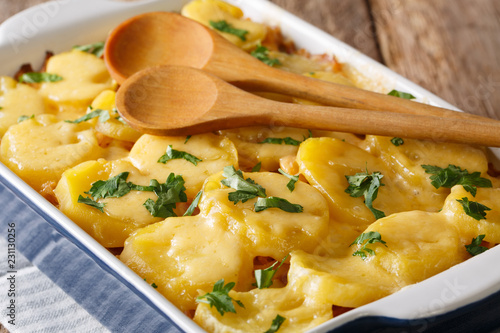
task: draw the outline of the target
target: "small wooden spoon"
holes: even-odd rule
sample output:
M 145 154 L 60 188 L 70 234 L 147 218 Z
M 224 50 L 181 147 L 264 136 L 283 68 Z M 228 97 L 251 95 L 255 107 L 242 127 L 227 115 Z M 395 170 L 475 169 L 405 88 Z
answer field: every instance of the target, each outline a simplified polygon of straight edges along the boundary
M 203 69 L 243 89 L 273 92 L 297 97 L 327 105 L 352 108 L 414 114 L 419 114 L 466 119 L 477 119 L 478 116 L 449 110 L 407 100 L 306 77 L 281 70 L 266 65 L 240 49 L 212 30 L 195 21 L 174 13 L 166 12 L 153 12 L 136 16 L 124 22 L 111 32 L 105 46 L 105 60 L 112 77 L 122 85 L 126 78 L 142 69 L 157 65 L 179 65 Z
M 356 133 L 474 144 L 489 146 L 500 146 L 500 121 L 491 120 L 485 121 L 423 115 L 416 115 L 379 111 L 293 104 L 278 102 L 263 98 L 241 90 L 214 76 L 201 70 L 179 66 L 157 66 L 140 71 L 126 80 L 117 92 L 116 105 L 120 114 L 132 127 L 140 131 L 156 135 L 187 135 L 232 128 L 256 125 L 265 125 L 286 126 Z

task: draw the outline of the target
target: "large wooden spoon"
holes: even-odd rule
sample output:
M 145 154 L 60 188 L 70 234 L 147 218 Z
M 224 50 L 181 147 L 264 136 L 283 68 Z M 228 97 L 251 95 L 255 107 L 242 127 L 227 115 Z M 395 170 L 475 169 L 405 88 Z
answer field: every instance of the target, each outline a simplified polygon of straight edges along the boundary
M 278 102 L 263 98 L 244 91 L 202 70 L 179 66 L 157 66 L 140 71 L 126 80 L 117 92 L 116 104 L 120 114 L 132 127 L 140 131 L 156 135 L 188 135 L 224 129 L 256 125 L 289 126 L 303 128 L 400 137 L 496 146 L 500 146 L 500 121 L 490 120 L 486 121 L 432 116 L 395 113 L 391 112 L 293 104 Z
M 199 23 L 175 13 L 165 12 L 153 12 L 136 16 L 122 23 L 110 33 L 105 49 L 105 60 L 112 77 L 122 85 L 126 78 L 142 69 L 157 65 L 179 65 L 203 69 L 243 89 L 273 92 L 294 96 L 332 106 L 413 114 L 422 114 L 465 119 L 474 119 L 479 116 L 439 108 L 398 98 L 310 78 L 270 67 L 240 49 L 215 32 Z

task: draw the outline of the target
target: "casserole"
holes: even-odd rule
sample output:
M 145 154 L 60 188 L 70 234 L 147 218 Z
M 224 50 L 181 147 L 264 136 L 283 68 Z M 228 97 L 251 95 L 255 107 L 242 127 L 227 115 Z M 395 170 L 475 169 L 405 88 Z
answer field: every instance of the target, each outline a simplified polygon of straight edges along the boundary
M 8 20 L 0 29 L 0 68 L 2 74 L 12 75 L 21 63 L 30 62 L 37 67 L 41 63 L 43 52 L 48 49 L 58 53 L 76 44 L 85 44 L 104 39 L 109 30 L 124 19 L 145 11 L 166 10 L 178 11 L 187 1 L 151 1 L 129 4 L 93 0 L 85 3 L 74 1 L 54 1 L 28 10 Z M 492 265 L 499 249 L 494 249 L 434 277 L 400 292 L 342 315 L 314 329 L 313 332 L 326 332 L 363 318 L 373 318 L 390 317 L 402 320 L 415 320 L 430 323 L 434 317 L 480 300 L 499 290 L 500 270 Z M 450 108 L 454 107 L 375 62 L 351 48 L 289 14 L 268 2 L 267 1 L 228 1 L 242 8 L 246 15 L 257 21 L 280 26 L 284 34 L 292 37 L 298 46 L 305 48 L 312 53 L 326 53 L 335 54 L 340 62 L 347 62 L 361 72 L 383 86 L 410 92 L 421 100 L 439 106 Z M 29 205 L 42 212 L 59 231 L 70 237 L 102 265 L 113 271 L 118 277 L 169 317 L 181 328 L 187 331 L 202 331 L 196 325 L 114 257 L 81 230 L 61 213 L 2 165 L 0 174 L 7 185 L 18 193 Z

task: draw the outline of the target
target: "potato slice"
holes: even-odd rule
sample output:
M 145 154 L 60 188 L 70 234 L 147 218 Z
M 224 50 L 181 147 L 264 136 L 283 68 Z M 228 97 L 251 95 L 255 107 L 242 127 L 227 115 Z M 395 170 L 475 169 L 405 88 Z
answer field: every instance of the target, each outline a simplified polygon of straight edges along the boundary
M 202 186 L 206 178 L 211 175 L 218 172 L 228 165 L 238 166 L 237 153 L 233 143 L 226 138 L 210 134 L 204 134 L 200 135 L 194 135 L 188 139 L 185 137 L 163 137 L 148 135 L 144 135 L 136 142 L 131 151 L 129 157 L 132 164 L 144 174 L 161 182 L 164 182 L 170 173 L 181 174 L 185 181 L 186 193 L 189 199 L 193 199 Z M 177 159 L 168 161 L 164 164 L 158 162 L 159 158 L 165 154 L 169 144 L 175 150 L 186 152 L 202 160 L 195 165 L 184 159 Z
M 236 191 L 223 185 L 220 181 L 225 178 L 220 174 L 215 175 L 207 179 L 204 188 L 204 199 L 199 206 L 201 211 L 207 214 L 222 214 L 233 223 L 232 231 L 249 240 L 248 251 L 255 256 L 269 256 L 281 261 L 291 250 L 302 249 L 306 251 L 312 251 L 320 244 L 326 233 L 329 221 L 327 204 L 319 192 L 306 183 L 296 182 L 294 191 L 290 192 L 286 186 L 289 180 L 286 176 L 274 173 L 260 172 L 256 173 L 244 173 L 244 179 L 249 178 L 265 188 L 267 197 L 273 196 L 285 199 L 294 204 L 301 204 L 304 210 L 300 213 L 294 213 L 286 212 L 277 208 L 272 208 L 259 212 L 255 212 L 254 205 L 257 199 L 253 199 L 235 204 L 228 199 L 228 193 Z
M 367 228 L 364 232 L 376 231 L 380 233 L 387 246 L 376 243 L 371 246 L 377 255 L 371 256 L 365 262 L 371 265 L 375 265 L 388 272 L 399 286 L 408 285 L 422 281 L 451 267 L 467 259 L 467 253 L 461 241 L 459 231 L 443 214 L 418 211 L 409 211 L 392 215 L 378 220 Z M 353 246 L 355 251 L 360 248 Z
M 200 326 L 209 332 L 266 332 L 271 326 L 272 322 L 278 314 L 286 319 L 280 327 L 279 332 L 304 332 L 315 327 L 332 318 L 332 305 L 319 302 L 305 294 L 297 292 L 292 287 L 286 288 L 255 289 L 248 292 L 236 292 L 232 291 L 229 293 L 230 297 L 243 303 L 244 308 L 235 305 L 237 313 L 225 313 L 223 317 L 218 313 L 215 308 L 211 308 L 208 304 L 200 304 L 196 311 L 194 319 Z M 203 291 L 211 291 L 211 289 L 206 289 Z
M 46 98 L 52 108 L 57 111 L 64 112 L 58 115 L 63 119 L 74 119 L 82 115 L 95 97 L 104 90 L 111 89 L 115 86 L 107 70 L 103 60 L 92 54 L 76 50 L 61 53 L 50 58 L 47 64 L 46 72 L 60 75 L 63 79 L 57 82 L 52 82 L 42 83 L 40 87 L 40 94 Z
M 484 241 L 490 242 L 496 244 L 500 243 L 500 188 L 478 188 L 475 198 L 468 192 L 464 190 L 463 186 L 458 185 L 451 188 L 451 193 L 447 198 L 442 213 L 446 215 L 453 224 L 459 229 L 464 245 L 471 244 L 472 238 L 476 238 L 478 235 L 485 234 Z M 465 196 L 470 201 L 478 202 L 492 210 L 485 210 L 486 215 L 485 218 L 478 220 L 466 214 L 462 205 L 458 200 L 462 200 Z
M 44 114 L 11 126 L 2 139 L 0 149 L 0 160 L 37 191 L 41 191 L 45 184 L 50 183 L 56 184 L 65 170 L 85 161 L 99 158 L 105 154 L 105 150 L 99 147 L 95 134 L 88 124 L 72 124 L 57 120 L 53 115 Z
M 237 282 L 237 290 L 243 284 L 248 288 L 248 282 L 240 276 L 251 276 L 252 262 L 253 258 L 246 253 L 243 246 L 244 240 L 230 231 L 230 225 L 223 216 L 217 215 L 208 216 L 201 214 L 196 216 L 169 218 L 162 222 L 154 224 L 140 230 L 127 240 L 120 259 L 149 283 L 157 285 L 157 290 L 179 308 L 186 312 L 194 310 L 197 305 L 195 301 L 199 289 L 208 290 L 222 277 L 228 282 Z
M 233 34 L 216 30 L 218 32 L 228 40 L 239 47 L 248 50 L 261 43 L 267 34 L 267 29 L 265 25 L 248 20 L 242 18 L 242 13 L 240 9 L 234 6 L 222 2 L 218 0 L 196 0 L 190 2 L 182 8 L 182 15 L 199 22 L 211 28 L 210 22 L 226 21 L 231 27 L 247 31 L 243 38 L 241 38 Z
M 291 155 L 296 155 L 298 148 L 298 144 L 311 135 L 307 129 L 301 129 L 285 127 L 260 127 L 248 127 L 230 130 L 223 130 L 219 133 L 231 140 L 235 145 L 239 155 L 240 167 L 244 170 L 249 170 L 260 161 L 262 171 L 275 171 L 279 168 L 280 158 Z M 269 138 L 288 138 L 298 141 L 296 145 L 281 143 L 283 144 L 260 143 Z
M 457 228 L 442 214 L 417 211 L 394 214 L 376 221 L 363 232 L 378 231 L 381 235 L 381 239 L 386 242 L 386 246 L 380 243 L 368 244 L 368 248 L 374 251 L 374 256 L 367 253 L 365 261 L 358 256 L 351 256 L 354 252 L 361 249 L 360 245 L 350 246 L 350 253 L 344 257 L 334 258 L 309 254 L 302 251 L 293 252 L 288 278 L 290 286 L 300 286 L 302 292 L 312 298 L 315 302 L 326 303 L 344 307 L 358 307 L 386 296 L 399 290 L 404 287 L 424 280 L 449 268 L 468 258 L 459 236 Z
M 363 196 L 355 198 L 345 192 L 349 184 L 345 176 L 353 176 L 358 173 L 372 173 L 378 171 L 383 175 L 381 181 L 384 185 L 379 188 L 377 197 L 373 202 L 373 207 L 384 212 L 386 216 L 398 212 L 417 209 L 425 209 L 437 211 L 442 207 L 443 201 L 435 200 L 433 195 L 424 195 L 423 190 L 406 182 L 404 178 L 397 175 L 380 160 L 375 156 L 353 145 L 334 138 L 311 138 L 302 143 L 298 151 L 297 160 L 301 173 L 305 176 L 309 183 L 321 191 L 329 203 L 330 209 L 330 217 L 337 223 L 350 225 L 359 233 L 375 220 L 374 214 L 365 205 Z
M 428 178 L 432 175 L 426 174 L 421 165 L 431 165 L 445 168 L 450 164 L 458 166 L 463 169 L 467 169 L 470 173 L 478 171 L 485 175 L 488 169 L 488 162 L 486 157 L 485 148 L 461 144 L 445 143 L 408 139 L 404 139 L 404 144 L 397 146 L 391 143 L 391 137 L 375 136 L 369 135 L 360 146 L 367 151 L 378 157 L 391 169 L 409 182 L 413 186 L 422 188 L 427 192 L 434 192 L 432 196 L 442 202 L 451 191 L 448 189 L 435 190 Z
M 38 94 L 38 91 L 26 84 L 18 83 L 10 77 L 2 76 L 0 79 L 0 138 L 4 135 L 8 128 L 8 127 L 17 123 L 20 116 L 27 116 L 38 115 L 45 112 L 45 106 L 42 96 Z
M 157 200 L 157 196 L 153 192 L 139 191 L 131 191 L 123 197 L 99 199 L 98 203 L 104 203 L 103 212 L 84 203 L 78 203 L 79 196 L 88 197 L 89 195 L 85 193 L 89 191 L 93 183 L 102 180 L 107 180 L 123 172 L 129 172 L 127 181 L 139 185 L 149 185 L 150 178 L 143 175 L 127 161 L 119 160 L 110 162 L 103 159 L 85 162 L 65 171 L 62 177 L 54 191 L 59 203 L 59 209 L 101 244 L 106 247 L 123 247 L 126 238 L 138 229 L 164 219 L 152 216 L 143 205 L 147 199 Z

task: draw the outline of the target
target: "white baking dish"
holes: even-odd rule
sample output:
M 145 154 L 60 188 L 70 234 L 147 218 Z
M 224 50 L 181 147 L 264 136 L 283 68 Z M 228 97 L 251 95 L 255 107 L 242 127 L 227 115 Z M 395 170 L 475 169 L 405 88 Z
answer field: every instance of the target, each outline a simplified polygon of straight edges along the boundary
M 31 8 L 7 20 L 0 27 L 0 75 L 13 75 L 22 63 L 30 62 L 36 67 L 40 65 L 46 50 L 61 52 L 74 46 L 104 40 L 109 30 L 125 19 L 143 12 L 160 10 L 177 11 L 190 0 L 152 0 L 137 2 L 117 2 L 106 0 L 57 0 Z M 365 326 L 373 329 L 387 325 L 394 327 L 409 325 L 417 329 L 429 327 L 448 318 L 450 313 L 456 314 L 471 312 L 487 297 L 500 292 L 500 266 L 498 262 L 500 247 L 496 247 L 425 281 L 407 288 L 397 293 L 339 316 L 316 328 L 311 332 L 344 331 L 362 331 Z M 313 53 L 334 53 L 341 62 L 347 62 L 372 79 L 389 89 L 397 89 L 410 92 L 421 100 L 442 107 L 456 109 L 455 107 L 318 29 L 265 0 L 227 0 L 243 9 L 245 14 L 255 20 L 280 26 L 284 34 L 293 38 L 298 46 L 306 49 Z M 0 164 L 0 179 L 23 200 L 46 218 L 53 226 L 83 249 L 102 266 L 111 271 L 135 292 L 163 313 L 185 331 L 194 332 L 204 332 L 197 325 L 152 288 L 144 281 L 83 231 L 6 167 Z M 496 157 L 500 158 L 497 150 Z

